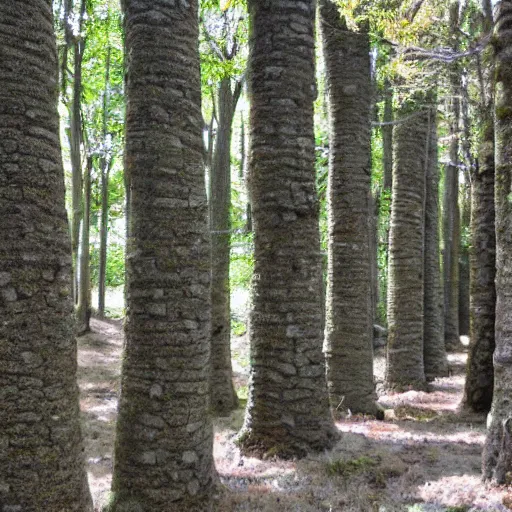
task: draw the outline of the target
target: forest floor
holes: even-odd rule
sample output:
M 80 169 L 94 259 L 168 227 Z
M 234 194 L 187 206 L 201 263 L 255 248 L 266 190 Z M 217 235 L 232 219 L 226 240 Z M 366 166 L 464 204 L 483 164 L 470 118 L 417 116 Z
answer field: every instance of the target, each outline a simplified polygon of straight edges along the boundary
M 336 423 L 343 436 L 334 448 L 324 453 L 311 455 L 299 461 L 261 460 L 241 456 L 233 440 L 242 423 L 245 400 L 241 400 L 241 407 L 228 417 L 215 420 L 214 456 L 221 484 L 215 497 L 215 512 L 249 511 L 268 512 L 293 511 L 302 512 L 341 511 L 382 512 L 448 512 L 505 511 L 512 510 L 512 491 L 505 487 L 491 489 L 480 481 L 481 452 L 485 436 L 485 417 L 481 415 L 462 415 L 457 410 L 462 397 L 466 354 L 462 352 L 449 355 L 451 377 L 435 380 L 429 393 L 412 391 L 390 395 L 380 393 L 379 402 L 387 409 L 385 422 L 351 415 Z M 107 502 L 110 485 L 122 345 L 122 327 L 119 321 L 102 321 L 92 319 L 92 332 L 78 339 L 79 382 L 89 480 L 97 511 Z M 245 335 L 233 339 L 235 381 L 242 397 L 246 393 L 249 368 L 248 344 Z M 385 353 L 377 351 L 375 359 L 377 390 L 382 388 Z

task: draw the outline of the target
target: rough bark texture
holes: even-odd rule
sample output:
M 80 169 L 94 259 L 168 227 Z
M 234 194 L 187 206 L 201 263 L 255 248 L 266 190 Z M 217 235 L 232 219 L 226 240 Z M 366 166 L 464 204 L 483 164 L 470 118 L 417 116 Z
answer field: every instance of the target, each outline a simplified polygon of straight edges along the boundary
M 127 110 L 126 165 L 130 179 L 131 193 L 130 225 L 127 252 L 127 293 L 126 342 L 123 363 L 112 490 L 113 495 L 111 511 L 208 511 L 213 479 L 211 418 L 209 412 L 210 342 L 210 250 L 204 177 L 198 41 L 197 2 L 174 2 L 147 0 L 128 0 L 124 3 L 127 56 Z
M 472 176 L 471 238 L 470 263 L 470 341 L 464 395 L 463 406 L 478 412 L 489 412 L 492 403 L 494 374 L 492 358 L 495 346 L 495 320 L 496 298 L 495 280 L 496 270 L 496 247 L 494 189 L 495 179 L 493 110 L 494 106 L 492 75 L 494 67 L 490 66 L 489 72 L 482 76 L 482 83 L 480 111 L 480 131 L 482 135 L 479 146 L 478 159 L 479 164 Z M 483 10 L 485 22 L 483 30 L 489 32 L 492 28 L 492 8 L 489 0 L 483 0 Z M 491 58 L 492 49 L 488 49 L 486 57 Z
M 388 298 L 388 336 L 386 386 L 390 388 L 402 389 L 408 387 L 420 389 L 425 386 L 423 347 L 423 326 L 424 290 L 423 280 L 424 266 L 424 233 L 425 165 L 428 135 L 429 112 L 425 111 L 394 127 L 394 156 L 392 198 L 389 247 Z M 410 114 L 411 106 L 404 105 L 401 109 L 399 117 L 404 117 Z
M 459 333 L 459 259 L 460 237 L 460 218 L 458 202 L 459 164 L 459 136 L 460 102 L 459 98 L 460 90 L 460 73 L 457 62 L 451 69 L 451 82 L 452 96 L 450 130 L 449 162 L 445 171 L 445 180 L 443 214 L 443 224 L 444 256 L 443 261 L 445 313 L 445 346 L 448 351 L 455 351 L 461 348 Z M 452 47 L 454 51 L 459 51 L 459 0 L 455 0 L 450 5 L 450 23 L 453 43 Z
M 212 338 L 211 342 L 212 358 L 211 393 L 212 408 L 219 414 L 227 414 L 238 406 L 238 399 L 233 385 L 230 344 L 230 289 L 229 280 L 231 225 L 230 217 L 231 197 L 231 146 L 232 124 L 236 101 L 232 91 L 230 78 L 224 78 L 219 85 L 217 109 L 218 124 L 215 149 L 210 176 L 210 225 L 212 233 L 212 287 L 211 291 L 212 307 Z
M 69 231 L 64 203 L 64 182 L 60 150 L 57 105 L 57 58 L 53 29 L 51 0 L 12 0 L 0 4 L 0 240 L 0 398 L 0 509 L 4 512 L 33 512 L 92 511 L 83 459 L 76 377 L 76 348 L 74 328 Z
M 496 311 L 496 348 L 494 354 L 494 395 L 490 414 L 488 420 L 488 430 L 483 457 L 483 474 L 485 479 L 493 479 L 499 484 L 505 483 L 507 475 L 512 469 L 512 443 L 510 426 L 512 415 L 512 317 L 510 313 L 512 306 L 512 178 L 512 0 L 501 0 L 496 15 L 496 97 L 495 120 L 496 212 L 496 292 L 497 296 Z
M 248 5 L 251 18 L 250 41 L 249 86 L 251 98 L 251 122 L 249 176 L 255 236 L 255 262 L 252 312 L 249 329 L 252 362 L 250 392 L 244 427 L 238 440 L 245 451 L 268 452 L 282 456 L 304 455 L 308 450 L 321 450 L 332 445 L 336 436 L 330 411 L 325 380 L 325 365 L 322 351 L 321 310 L 321 260 L 318 221 L 319 213 L 315 184 L 314 163 L 313 102 L 315 93 L 314 72 L 314 29 L 315 1 L 249 0 Z
M 424 367 L 426 379 L 430 381 L 448 374 L 448 369 L 444 338 L 444 314 L 443 291 L 440 263 L 439 230 L 439 176 L 436 108 L 432 108 L 430 115 L 430 139 L 428 145 L 428 159 L 426 165 L 425 231 L 424 264 Z
M 369 41 L 368 34 L 349 31 L 339 15 L 337 6 L 332 1 L 324 0 L 320 2 L 321 27 L 329 98 L 330 152 L 328 183 L 328 269 L 325 344 L 328 389 L 331 406 L 335 412 L 350 410 L 357 413 L 377 414 L 375 386 L 373 376 L 373 330 L 372 283 L 370 227 L 373 223 L 373 202 L 370 189 L 371 151 L 371 129 L 370 125 L 371 103 L 371 87 Z

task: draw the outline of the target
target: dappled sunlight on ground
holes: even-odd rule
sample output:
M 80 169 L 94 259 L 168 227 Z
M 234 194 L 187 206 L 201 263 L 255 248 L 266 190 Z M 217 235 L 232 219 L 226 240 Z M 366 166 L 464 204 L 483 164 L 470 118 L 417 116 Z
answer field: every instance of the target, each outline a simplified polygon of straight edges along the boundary
M 217 418 L 214 423 L 214 455 L 220 484 L 214 497 L 214 511 L 219 512 L 319 512 L 323 511 L 386 512 L 472 512 L 481 511 L 505 512 L 509 510 L 501 502 L 510 490 L 503 488 L 489 488 L 480 481 L 481 452 L 485 437 L 485 416 L 458 413 L 464 381 L 465 353 L 449 355 L 450 376 L 431 383 L 430 392 L 408 391 L 404 393 L 381 394 L 379 401 L 386 409 L 385 421 L 350 415 L 335 424 L 343 435 L 335 447 L 325 453 L 313 454 L 299 461 L 263 460 L 242 456 L 235 443 L 236 435 L 242 425 L 244 412 L 241 408 L 224 418 Z M 106 503 L 111 480 L 113 449 L 122 344 L 121 323 L 92 320 L 93 332 L 79 338 L 79 382 L 89 480 L 97 510 Z M 248 339 L 245 335 L 233 339 L 234 379 L 239 393 L 246 394 L 249 369 Z M 377 351 L 375 362 L 377 386 L 381 385 L 384 373 L 385 357 L 383 351 Z

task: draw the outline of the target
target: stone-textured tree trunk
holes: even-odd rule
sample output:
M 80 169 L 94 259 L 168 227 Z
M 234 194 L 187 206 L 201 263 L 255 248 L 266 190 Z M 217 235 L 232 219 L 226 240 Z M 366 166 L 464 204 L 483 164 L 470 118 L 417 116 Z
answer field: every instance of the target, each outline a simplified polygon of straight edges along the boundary
M 328 389 L 331 406 L 335 412 L 350 410 L 357 413 L 377 414 L 376 397 L 373 373 L 373 326 L 371 248 L 375 248 L 370 238 L 370 228 L 374 211 L 370 188 L 371 160 L 371 129 L 370 120 L 372 91 L 370 69 L 369 40 L 367 33 L 349 31 L 340 16 L 336 5 L 329 0 L 321 0 L 319 9 L 329 98 L 330 148 L 328 186 L 328 270 L 325 343 Z
M 413 117 L 394 126 L 393 182 L 389 245 L 388 300 L 388 333 L 386 387 L 393 389 L 403 389 L 409 387 L 420 389 L 425 387 L 423 330 L 424 290 L 424 212 L 425 190 L 425 164 L 428 139 L 429 113 L 427 109 L 420 113 L 416 110 L 421 107 L 406 104 L 400 109 L 398 118 L 404 118 L 413 112 Z
M 127 248 L 127 293 L 126 342 L 123 363 L 112 489 L 113 495 L 111 511 L 208 511 L 214 473 L 212 457 L 212 428 L 209 410 L 210 346 L 210 249 L 204 176 L 198 40 L 197 1 L 173 3 L 148 0 L 128 0 L 124 2 L 127 56 L 127 109 L 126 164 L 131 184 L 130 235 Z
M 227 77 L 220 81 L 218 93 L 217 114 L 218 125 L 210 177 L 210 225 L 212 233 L 212 287 L 211 291 L 212 307 L 212 348 L 211 403 L 216 413 L 225 414 L 237 408 L 238 400 L 232 381 L 232 370 L 230 344 L 230 290 L 229 279 L 231 227 L 230 213 L 231 203 L 231 151 L 232 123 L 238 97 L 240 84 L 234 94 L 231 88 L 231 79 Z
M 435 107 L 430 110 L 429 124 L 430 130 L 428 146 L 428 159 L 426 165 L 425 231 L 424 264 L 424 367 L 426 380 L 430 381 L 448 374 L 448 369 L 444 338 L 444 313 L 443 290 L 440 263 L 439 228 L 439 175 L 437 129 L 437 112 Z
M 250 392 L 244 427 L 238 439 L 244 451 L 260 453 L 268 452 L 284 457 L 304 454 L 310 450 L 321 450 L 332 445 L 336 435 L 328 401 L 322 345 L 321 316 L 321 261 L 318 220 L 319 211 L 315 185 L 314 159 L 313 104 L 315 93 L 314 70 L 314 30 L 315 0 L 292 2 L 287 0 L 249 0 L 248 5 L 251 18 L 249 73 L 249 89 L 251 97 L 251 122 L 249 171 L 255 242 L 255 258 L 253 304 L 249 330 L 252 362 Z
M 445 179 L 443 213 L 443 226 L 444 256 L 443 260 L 445 315 L 445 346 L 448 351 L 454 351 L 461 348 L 459 334 L 459 260 L 460 238 L 460 217 L 458 201 L 459 165 L 459 137 L 460 103 L 459 97 L 460 91 L 460 74 L 456 63 L 451 69 L 451 81 L 452 99 L 451 110 L 450 133 L 449 162 L 445 171 Z M 454 51 L 459 51 L 459 0 L 453 0 L 450 5 L 450 23 L 453 42 L 452 46 Z
M 496 269 L 496 247 L 494 189 L 495 180 L 493 107 L 494 109 L 492 74 L 493 66 L 491 66 L 482 83 L 480 113 L 480 130 L 481 136 L 478 153 L 478 166 L 474 171 L 472 177 L 471 238 L 470 263 L 470 337 L 463 406 L 478 412 L 489 412 L 492 402 L 494 374 L 492 358 L 495 346 L 495 319 L 496 297 L 495 281 Z M 488 32 L 493 28 L 492 9 L 490 0 L 483 0 L 483 10 L 485 22 L 483 29 Z M 487 50 L 488 55 L 493 50 Z
M 77 355 L 74 328 L 71 250 L 64 198 L 65 192 L 59 138 L 59 122 L 57 110 L 57 54 L 53 31 L 52 1 L 48 0 L 0 2 L 0 240 L 0 431 L 0 505 L 3 512 L 13 511 L 33 512 L 92 511 L 92 504 L 87 484 L 79 419 L 78 388 L 76 382 Z
M 496 348 L 494 352 L 494 395 L 488 423 L 488 429 L 483 458 L 483 475 L 485 479 L 493 479 L 499 484 L 505 483 L 507 475 L 512 469 L 512 404 L 511 400 L 512 390 L 512 298 L 512 204 L 510 197 L 512 186 L 512 53 L 512 0 L 503 0 L 498 5 L 495 28 L 496 72 L 495 109 L 495 137 L 496 149 L 495 153 L 496 183 L 495 187 L 496 201 L 496 290 L 497 297 L 496 310 Z

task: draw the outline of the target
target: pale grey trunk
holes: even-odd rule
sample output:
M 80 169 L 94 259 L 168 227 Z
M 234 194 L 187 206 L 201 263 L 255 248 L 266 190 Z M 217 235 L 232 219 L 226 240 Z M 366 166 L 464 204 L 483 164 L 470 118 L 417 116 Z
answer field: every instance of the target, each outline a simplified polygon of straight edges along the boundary
M 448 376 L 448 368 L 444 337 L 444 315 L 443 290 L 440 263 L 439 228 L 439 177 L 438 154 L 437 125 L 437 111 L 434 106 L 430 112 L 430 129 L 428 149 L 428 158 L 426 166 L 425 230 L 424 267 L 424 366 L 426 380 L 431 381 L 438 377 Z
M 243 451 L 262 454 L 268 452 L 280 456 L 300 456 L 311 450 L 322 450 L 332 445 L 337 436 L 330 411 L 325 380 L 325 366 L 322 352 L 321 311 L 321 265 L 318 200 L 315 185 L 315 154 L 313 124 L 313 102 L 315 95 L 314 70 L 314 30 L 315 0 L 292 2 L 286 0 L 248 0 L 251 23 L 250 34 L 249 89 L 251 100 L 251 122 L 249 172 L 255 236 L 253 306 L 249 329 L 252 362 L 250 392 L 244 427 L 239 437 Z
M 209 390 L 210 368 L 210 254 L 204 174 L 198 43 L 198 1 L 156 3 L 151 0 L 126 0 L 124 4 L 127 64 L 126 166 L 131 188 L 130 223 L 127 251 L 127 311 L 125 327 L 126 341 L 124 354 L 114 459 L 111 511 L 206 511 L 211 508 L 210 499 L 214 478 Z
M 494 395 L 490 414 L 488 420 L 488 430 L 483 456 L 483 479 L 493 479 L 499 484 L 505 483 L 512 470 L 512 403 L 510 398 L 512 394 L 512 302 L 512 204 L 510 197 L 512 186 L 512 79 L 510 59 L 512 52 L 512 35 L 510 29 L 512 25 L 512 0 L 502 0 L 497 7 L 495 30 L 496 69 L 495 109 L 496 179 L 495 189 L 496 211 L 496 292 L 497 296 L 496 311 L 496 348 L 494 352 Z
M 374 203 L 371 197 L 371 127 L 370 123 L 372 90 L 370 71 L 369 38 L 367 33 L 349 31 L 339 15 L 337 6 L 329 0 L 322 0 L 320 4 L 321 26 L 329 101 L 330 151 L 328 183 L 328 269 L 325 340 L 325 350 L 327 366 L 327 379 L 331 408 L 339 413 L 348 409 L 356 413 L 377 414 L 376 397 L 373 375 L 373 328 L 372 247 Z
M 220 82 L 218 91 L 217 116 L 218 125 L 214 152 L 210 175 L 210 226 L 212 233 L 212 286 L 211 290 L 212 308 L 212 360 L 211 393 L 212 409 L 219 414 L 226 414 L 237 408 L 238 402 L 232 379 L 232 372 L 230 342 L 230 288 L 229 277 L 231 234 L 230 210 L 231 206 L 231 151 L 232 123 L 238 97 L 233 94 L 230 78 L 225 78 Z
M 77 357 L 73 308 L 72 265 L 69 234 L 65 206 L 64 176 L 61 157 L 57 105 L 57 54 L 53 30 L 52 2 L 47 0 L 0 2 L 0 261 L 0 504 L 2 511 L 45 512 L 92 512 L 92 504 L 87 484 L 80 427 L 78 389 L 76 381 Z
M 397 124 L 394 128 L 393 179 L 389 247 L 388 298 L 388 333 L 386 387 L 399 390 L 412 387 L 418 389 L 425 388 L 423 328 L 424 330 L 424 236 L 425 164 L 429 135 L 428 128 L 430 116 L 428 110 L 418 111 L 419 106 L 412 106 L 413 116 L 407 121 Z M 411 106 L 405 105 L 399 111 L 398 118 L 404 118 L 411 114 Z

